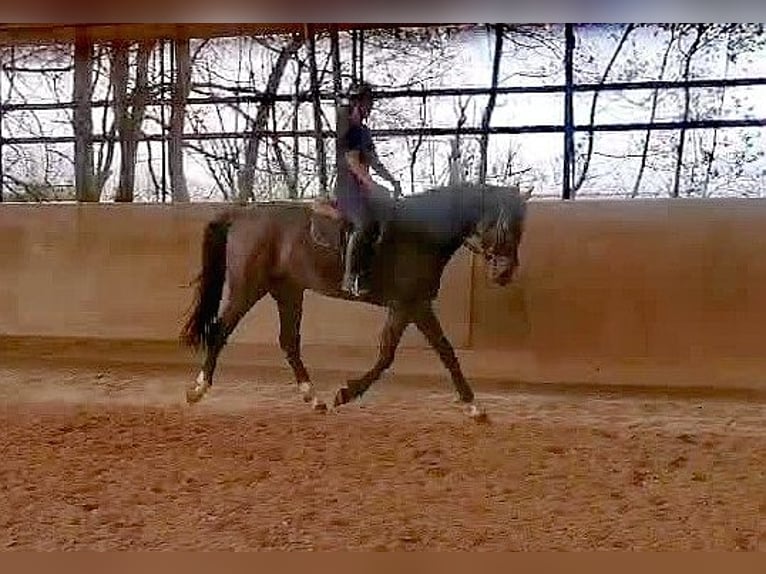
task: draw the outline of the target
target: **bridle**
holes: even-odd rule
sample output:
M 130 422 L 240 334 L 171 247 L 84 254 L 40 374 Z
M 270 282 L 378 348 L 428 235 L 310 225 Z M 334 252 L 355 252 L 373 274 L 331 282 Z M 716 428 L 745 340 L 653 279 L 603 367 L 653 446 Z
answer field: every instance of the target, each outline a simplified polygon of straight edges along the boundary
M 496 250 L 498 245 L 507 244 L 508 236 L 511 232 L 510 219 L 508 215 L 508 206 L 503 206 L 500 211 L 496 220 L 494 228 L 494 240 L 490 246 L 486 248 L 481 245 L 477 245 L 471 240 L 476 235 L 475 233 L 462 243 L 471 251 L 476 254 L 484 257 L 488 261 L 496 257 Z

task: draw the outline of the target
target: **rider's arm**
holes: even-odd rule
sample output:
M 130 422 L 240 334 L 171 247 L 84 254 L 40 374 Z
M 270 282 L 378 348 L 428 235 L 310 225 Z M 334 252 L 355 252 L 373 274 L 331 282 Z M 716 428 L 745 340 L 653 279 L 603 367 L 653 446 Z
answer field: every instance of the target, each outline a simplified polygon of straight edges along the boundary
M 369 160 L 370 167 L 377 173 L 393 185 L 395 197 L 399 196 L 401 193 L 398 180 L 392 175 L 378 157 L 376 150 L 373 148 L 368 152 L 367 156 Z
M 356 150 L 350 150 L 345 153 L 346 162 L 350 171 L 367 187 L 368 191 L 374 188 L 375 184 L 374 181 L 362 164 L 360 160 L 360 152 Z
M 391 173 L 387 169 L 381 161 L 378 156 L 376 151 L 373 149 L 368 152 L 369 163 L 372 169 L 382 177 L 394 185 L 397 181 Z

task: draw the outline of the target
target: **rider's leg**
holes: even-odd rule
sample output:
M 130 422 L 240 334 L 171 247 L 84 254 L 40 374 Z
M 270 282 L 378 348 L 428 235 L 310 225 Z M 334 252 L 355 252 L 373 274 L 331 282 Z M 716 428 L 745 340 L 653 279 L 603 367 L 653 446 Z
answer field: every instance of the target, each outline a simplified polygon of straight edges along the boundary
M 353 227 L 347 246 L 343 288 L 357 296 L 367 291 L 365 283 L 367 263 L 375 229 L 375 222 L 365 202 L 359 201 L 354 211 L 348 215 Z

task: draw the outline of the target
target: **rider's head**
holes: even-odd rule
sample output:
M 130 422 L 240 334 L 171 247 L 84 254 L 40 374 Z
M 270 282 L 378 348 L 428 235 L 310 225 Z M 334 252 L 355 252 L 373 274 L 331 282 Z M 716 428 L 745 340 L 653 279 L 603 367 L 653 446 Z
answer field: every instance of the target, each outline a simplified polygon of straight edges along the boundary
M 349 100 L 352 110 L 357 109 L 361 119 L 367 118 L 371 110 L 373 102 L 373 91 L 371 85 L 365 82 L 357 82 L 350 87 L 348 93 Z

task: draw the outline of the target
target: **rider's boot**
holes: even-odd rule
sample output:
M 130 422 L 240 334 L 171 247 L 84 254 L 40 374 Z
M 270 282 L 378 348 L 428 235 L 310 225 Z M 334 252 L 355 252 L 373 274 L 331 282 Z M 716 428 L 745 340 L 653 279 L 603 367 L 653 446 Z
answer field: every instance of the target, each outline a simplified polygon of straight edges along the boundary
M 359 272 L 360 262 L 360 251 L 363 247 L 364 235 L 362 230 L 355 230 L 350 234 L 346 248 L 345 269 L 343 280 L 342 289 L 356 297 L 367 294 L 369 290 L 364 280 L 363 274 Z

